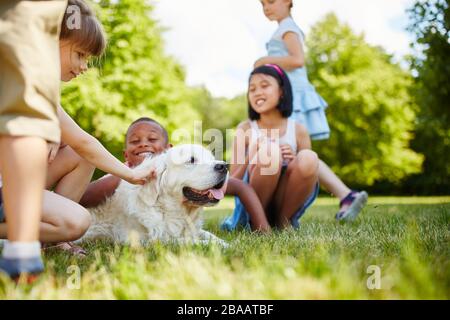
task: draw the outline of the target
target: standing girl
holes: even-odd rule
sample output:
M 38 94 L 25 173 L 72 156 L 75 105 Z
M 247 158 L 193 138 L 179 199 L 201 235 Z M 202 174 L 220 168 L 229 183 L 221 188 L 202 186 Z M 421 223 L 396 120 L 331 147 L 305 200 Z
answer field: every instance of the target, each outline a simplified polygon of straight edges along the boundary
M 230 172 L 232 177 L 241 179 L 250 184 L 257 194 L 266 213 L 270 224 L 279 228 L 285 228 L 289 226 L 298 227 L 298 221 L 308 207 L 312 204 L 318 193 L 318 171 L 319 161 L 316 153 L 310 150 L 311 144 L 309 136 L 305 127 L 288 118 L 292 112 L 292 94 L 289 79 L 284 71 L 276 65 L 264 65 L 255 69 L 250 75 L 248 91 L 248 110 L 250 119 L 239 124 L 233 146 L 233 154 Z M 237 197 L 236 206 L 233 216 L 226 219 L 222 225 L 224 229 L 233 230 L 239 226 L 249 227 L 250 218 Z
M 271 21 L 277 21 L 279 26 L 267 44 L 268 56 L 261 58 L 255 62 L 255 67 L 267 64 L 276 64 L 286 70 L 293 89 L 293 112 L 290 118 L 306 127 L 312 140 L 328 139 L 330 131 L 325 114 L 326 103 L 309 82 L 305 65 L 305 57 L 303 48 L 304 34 L 291 17 L 292 0 L 261 0 L 265 16 Z M 324 162 L 320 160 L 319 171 L 320 184 L 340 199 L 340 210 L 336 215 L 336 219 L 345 221 L 355 219 L 367 201 L 368 196 L 365 191 L 350 190 L 333 172 Z

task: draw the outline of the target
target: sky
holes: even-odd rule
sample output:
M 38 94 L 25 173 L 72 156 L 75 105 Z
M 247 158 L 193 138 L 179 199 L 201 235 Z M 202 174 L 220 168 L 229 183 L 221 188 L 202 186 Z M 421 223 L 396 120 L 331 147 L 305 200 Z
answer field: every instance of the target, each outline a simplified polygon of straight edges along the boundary
M 151 0 L 155 8 L 153 15 L 166 30 L 163 34 L 166 52 L 175 57 L 185 67 L 188 85 L 205 85 L 214 97 L 221 96 L 231 98 L 246 91 L 247 78 L 256 59 L 265 55 L 265 45 L 277 27 L 277 23 L 268 21 L 263 14 L 260 0 Z M 356 33 L 364 33 L 368 43 L 382 46 L 399 61 L 403 55 L 410 53 L 409 44 L 412 36 L 404 30 L 408 23 L 408 18 L 405 10 L 413 5 L 413 0 L 294 0 L 293 18 L 306 35 L 306 43 L 311 26 L 324 17 L 328 12 L 334 12 L 342 22 L 348 23 Z

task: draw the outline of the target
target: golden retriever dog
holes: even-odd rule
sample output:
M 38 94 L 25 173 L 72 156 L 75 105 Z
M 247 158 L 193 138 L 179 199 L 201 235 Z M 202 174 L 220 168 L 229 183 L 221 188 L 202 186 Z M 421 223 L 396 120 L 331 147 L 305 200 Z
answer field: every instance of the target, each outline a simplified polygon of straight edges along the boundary
M 185 243 L 206 243 L 211 241 L 227 246 L 225 242 L 212 234 L 202 229 L 202 222 L 201 213 L 204 206 L 211 206 L 217 204 L 224 196 L 228 174 L 227 164 L 222 161 L 217 161 L 209 150 L 199 145 L 181 145 L 172 148 L 162 154 L 147 158 L 140 166 L 156 168 L 157 177 L 142 185 L 132 185 L 123 180 L 113 195 L 103 204 L 90 210 L 92 217 L 92 225 L 81 240 L 103 238 L 122 243 L 130 242 L 130 235 L 137 235 L 140 242 L 155 241 L 169 242 L 173 241 Z

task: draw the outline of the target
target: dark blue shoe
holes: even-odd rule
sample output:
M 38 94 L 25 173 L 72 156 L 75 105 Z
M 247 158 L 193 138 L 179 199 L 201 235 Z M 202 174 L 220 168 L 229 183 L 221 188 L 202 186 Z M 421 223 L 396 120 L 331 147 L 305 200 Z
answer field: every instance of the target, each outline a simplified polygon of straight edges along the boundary
M 336 220 L 341 221 L 352 221 L 356 219 L 356 218 L 367 202 L 368 198 L 367 192 L 363 191 L 358 192 L 353 190 L 346 197 L 340 201 L 340 211 L 336 215 Z M 348 207 L 345 211 L 341 209 L 343 205 L 348 205 Z
M 10 278 L 14 280 L 18 280 L 22 275 L 26 275 L 26 281 L 29 283 L 33 282 L 37 277 L 38 275 L 44 271 L 44 266 L 41 257 L 26 258 L 16 259 L 12 259 L 1 257 L 0 260 L 0 272 L 6 273 Z

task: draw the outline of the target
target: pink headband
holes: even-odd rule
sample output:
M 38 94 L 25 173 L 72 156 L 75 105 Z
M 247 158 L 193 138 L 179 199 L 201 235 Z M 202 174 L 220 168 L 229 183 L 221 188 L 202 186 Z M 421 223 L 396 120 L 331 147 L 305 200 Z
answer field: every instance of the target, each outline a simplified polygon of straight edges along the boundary
M 274 68 L 281 77 L 284 77 L 284 74 L 282 70 L 278 65 L 272 64 L 265 64 L 265 66 L 268 66 Z

